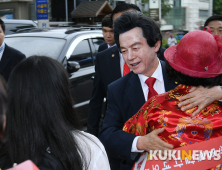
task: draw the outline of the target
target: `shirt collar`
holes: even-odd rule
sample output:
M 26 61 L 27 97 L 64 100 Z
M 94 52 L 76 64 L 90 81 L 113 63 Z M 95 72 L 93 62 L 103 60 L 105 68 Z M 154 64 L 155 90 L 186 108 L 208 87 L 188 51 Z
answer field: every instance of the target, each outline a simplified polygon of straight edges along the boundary
M 5 44 L 4 41 L 0 47 L 0 54 L 2 54 L 5 48 Z
M 159 59 L 157 60 L 159 61 L 157 69 L 155 70 L 151 77 L 157 78 L 156 79 L 156 80 L 160 80 L 158 81 L 163 82 L 163 78 L 162 71 L 161 63 L 160 63 Z M 138 74 L 139 77 L 142 82 L 144 82 L 148 79 L 146 78 L 150 78 L 142 74 Z
M 113 47 L 116 45 L 115 43 L 113 46 L 110 46 L 108 43 L 107 46 L 108 44 L 108 48 Z

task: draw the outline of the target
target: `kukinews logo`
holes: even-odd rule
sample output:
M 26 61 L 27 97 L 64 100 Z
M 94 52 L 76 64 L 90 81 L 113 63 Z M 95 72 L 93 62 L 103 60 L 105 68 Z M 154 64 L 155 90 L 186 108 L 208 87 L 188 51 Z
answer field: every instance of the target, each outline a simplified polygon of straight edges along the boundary
M 149 155 L 149 160 L 177 160 L 194 161 L 212 160 L 220 160 L 221 158 L 221 150 L 215 150 L 215 148 L 214 148 L 210 150 L 187 150 L 189 151 L 181 150 L 163 150 L 165 151 L 157 150 L 150 150 Z

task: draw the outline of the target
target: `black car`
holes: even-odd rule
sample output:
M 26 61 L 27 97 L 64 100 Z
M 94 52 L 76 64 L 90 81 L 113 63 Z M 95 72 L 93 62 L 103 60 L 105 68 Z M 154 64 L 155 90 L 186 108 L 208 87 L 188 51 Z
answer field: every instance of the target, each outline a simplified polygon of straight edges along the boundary
M 70 89 L 73 96 L 75 102 L 74 106 L 77 110 L 79 114 L 81 122 L 86 125 L 89 108 L 89 100 L 90 102 L 93 86 L 93 80 L 95 72 L 94 65 L 97 52 L 99 45 L 104 42 L 103 36 L 101 30 L 91 30 L 88 28 L 84 28 L 87 30 L 82 31 L 83 28 L 80 29 L 74 28 L 45 28 L 43 29 L 37 29 L 30 33 L 19 33 L 5 36 L 5 40 L 6 44 L 22 52 L 28 57 L 34 55 L 42 55 L 51 57 L 62 63 L 67 70 L 70 75 Z
M 30 20 L 26 20 L 10 19 L 1 19 L 4 21 L 6 29 L 5 27 L 5 35 L 9 35 L 10 34 L 15 33 L 20 30 L 27 30 L 38 27 L 37 25 L 34 21 Z

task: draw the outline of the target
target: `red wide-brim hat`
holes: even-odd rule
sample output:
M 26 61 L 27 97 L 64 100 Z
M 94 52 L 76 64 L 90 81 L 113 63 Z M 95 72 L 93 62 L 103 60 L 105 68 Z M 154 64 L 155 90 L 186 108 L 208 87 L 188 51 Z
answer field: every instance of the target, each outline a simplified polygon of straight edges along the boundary
M 173 69 L 191 77 L 206 78 L 210 78 L 218 76 L 222 73 L 222 57 L 221 53 L 222 45 L 222 40 L 218 35 L 214 36 L 208 32 L 204 31 L 196 30 L 198 31 L 193 31 L 186 34 L 181 40 L 178 45 L 172 46 L 165 50 L 164 55 L 165 58 Z

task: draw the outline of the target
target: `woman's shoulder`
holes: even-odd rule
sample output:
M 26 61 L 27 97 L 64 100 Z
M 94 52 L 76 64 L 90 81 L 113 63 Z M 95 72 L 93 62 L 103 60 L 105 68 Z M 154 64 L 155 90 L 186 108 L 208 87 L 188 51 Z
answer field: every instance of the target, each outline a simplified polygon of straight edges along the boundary
M 84 143 L 88 146 L 94 147 L 97 146 L 96 148 L 100 148 L 100 149 L 105 151 L 103 144 L 102 144 L 98 138 L 93 135 L 83 131 L 76 131 L 74 132 L 73 132 L 75 137 L 76 137 L 78 143 L 82 143 L 80 144 L 84 145 Z
M 107 155 L 105 149 L 103 145 L 98 138 L 88 133 L 81 131 L 74 131 L 73 133 L 76 140 L 79 145 L 79 147 L 84 154 L 84 155 L 87 161 L 88 159 L 89 164 L 87 169 L 90 170 L 98 170 L 96 169 L 110 170 L 110 166 L 109 164 Z

